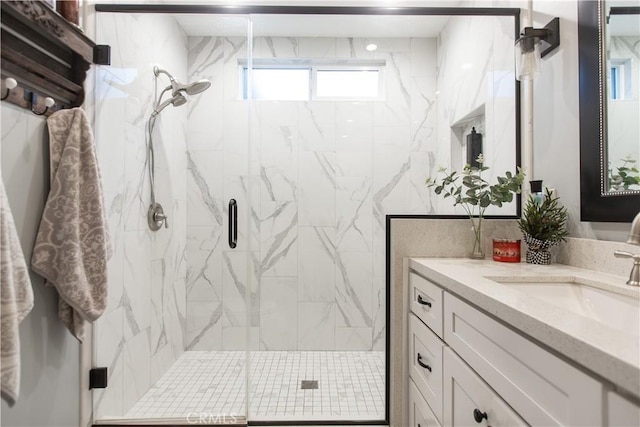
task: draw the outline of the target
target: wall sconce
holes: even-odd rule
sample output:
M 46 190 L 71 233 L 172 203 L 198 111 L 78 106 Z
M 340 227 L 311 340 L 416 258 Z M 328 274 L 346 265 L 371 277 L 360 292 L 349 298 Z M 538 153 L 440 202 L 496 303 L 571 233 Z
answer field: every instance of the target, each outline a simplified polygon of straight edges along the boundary
M 525 27 L 519 38 L 515 41 L 516 71 L 516 78 L 521 81 L 526 80 L 531 80 L 539 73 L 540 63 L 541 59 L 560 45 L 560 37 L 559 18 L 555 18 L 542 28 Z

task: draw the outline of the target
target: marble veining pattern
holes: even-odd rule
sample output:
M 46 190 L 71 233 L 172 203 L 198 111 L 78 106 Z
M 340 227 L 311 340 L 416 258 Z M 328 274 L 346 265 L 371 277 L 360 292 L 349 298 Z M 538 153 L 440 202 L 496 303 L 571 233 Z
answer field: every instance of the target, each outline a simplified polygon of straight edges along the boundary
M 249 315 L 261 350 L 301 350 L 310 345 L 303 331 L 313 323 L 321 333 L 313 345 L 324 350 L 383 350 L 385 339 L 385 222 L 387 214 L 455 213 L 437 200 L 423 182 L 442 164 L 447 164 L 455 154 L 461 156 L 463 151 L 448 139 L 454 123 L 484 104 L 489 112 L 482 123 L 486 141 L 497 141 L 496 154 L 508 141 L 513 120 L 502 109 L 501 99 L 510 93 L 500 83 L 508 78 L 508 55 L 497 54 L 512 42 L 512 36 L 493 29 L 500 18 L 480 18 L 480 22 L 462 16 L 449 21 L 440 38 L 377 38 L 378 50 L 371 53 L 364 48 L 369 41 L 361 38 L 339 38 L 253 37 L 254 58 L 299 58 L 370 59 L 386 61 L 384 101 L 257 101 L 248 113 L 239 99 L 238 62 L 247 58 L 247 42 L 241 37 L 189 37 L 188 69 L 190 81 L 205 76 L 213 81 L 213 92 L 189 108 L 189 160 L 190 164 L 188 227 L 193 227 L 188 247 L 188 300 L 194 304 L 202 297 L 223 303 L 222 344 L 215 344 L 216 350 L 238 341 L 230 329 L 246 324 L 247 297 L 254 311 Z M 249 201 L 248 179 L 255 179 L 251 208 L 239 210 L 239 247 L 232 252 L 226 245 L 226 206 L 222 213 L 222 229 L 211 242 L 220 209 L 212 209 L 213 203 L 223 207 L 231 197 L 244 207 Z M 187 322 L 195 335 L 198 328 L 212 330 L 209 314 Z M 254 279 L 247 293 L 246 269 L 247 250 L 252 252 Z M 285 313 L 292 331 L 278 334 Z M 471 31 L 487 36 L 465 39 Z M 197 226 L 214 227 L 201 235 Z M 246 223 L 257 233 L 245 233 Z M 281 296 L 276 302 L 268 291 Z M 216 123 L 221 110 L 225 120 Z M 213 121 L 222 129 L 213 129 Z M 311 319 L 302 318 L 309 311 Z
M 436 39 L 377 39 L 378 52 L 366 51 L 367 40 L 356 38 L 257 37 L 253 40 L 254 58 L 350 58 L 386 60 L 386 100 L 371 102 L 330 101 L 256 102 L 248 115 L 238 98 L 238 60 L 246 59 L 246 40 L 230 37 L 189 37 L 188 64 L 190 79 L 211 78 L 213 91 L 205 92 L 198 103 L 189 106 L 189 136 L 188 227 L 189 231 L 187 297 L 190 308 L 187 322 L 190 337 L 198 337 L 199 331 L 222 331 L 222 342 L 208 349 L 233 349 L 231 342 L 247 345 L 232 333 L 249 319 L 257 335 L 257 344 L 261 350 L 383 350 L 385 342 L 384 268 L 373 264 L 384 259 L 385 215 L 391 213 L 422 213 L 435 210 L 423 182 L 436 165 Z M 249 196 L 247 185 L 249 174 L 258 184 L 253 191 L 251 211 L 239 209 L 239 224 L 247 224 L 246 214 L 258 240 L 249 242 L 247 233 L 240 227 L 238 248 L 233 251 L 227 247 L 226 202 L 232 197 L 245 207 Z M 250 293 L 242 260 L 251 250 L 254 270 Z M 203 300 L 222 302 L 222 319 L 213 319 L 213 307 L 196 308 Z M 317 340 L 309 340 L 305 331 L 312 327 L 320 331 Z M 216 232 L 220 210 L 212 206 L 223 206 L 221 230 Z M 250 152 L 254 156 L 255 168 L 245 160 Z M 247 316 L 246 297 L 251 299 L 252 312 Z M 225 118 L 222 123 L 215 122 L 221 113 Z M 213 121 L 220 125 L 220 129 L 212 129 Z M 202 344 L 190 349 L 206 350 Z
M 150 199 L 149 185 L 145 167 L 146 121 L 152 110 L 154 88 L 153 63 L 165 67 L 182 81 L 187 77 L 187 38 L 172 17 L 156 15 L 97 14 L 97 37 L 105 43 L 116 47 L 111 66 L 100 70 L 96 79 L 96 112 L 95 139 L 104 184 L 110 232 L 114 245 L 114 254 L 109 263 L 110 283 L 109 299 L 105 315 L 94 323 L 96 365 L 109 367 L 109 388 L 93 392 L 94 419 L 124 415 L 184 352 L 187 322 L 185 284 L 187 265 L 185 256 L 187 243 L 187 204 L 186 109 L 166 109 L 159 118 L 153 134 L 156 153 L 157 200 L 162 203 L 169 217 L 169 228 L 153 233 L 148 230 L 146 215 Z M 150 42 L 149 35 L 154 33 L 154 43 Z

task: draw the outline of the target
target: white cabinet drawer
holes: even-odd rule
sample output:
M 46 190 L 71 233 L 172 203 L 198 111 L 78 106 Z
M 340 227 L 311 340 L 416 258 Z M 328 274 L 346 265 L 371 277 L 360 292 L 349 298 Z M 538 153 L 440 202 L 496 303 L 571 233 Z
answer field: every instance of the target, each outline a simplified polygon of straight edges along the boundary
M 635 427 L 640 426 L 640 407 L 615 392 L 609 391 L 606 398 L 607 408 L 607 423 L 604 425 L 611 427 L 619 427 L 624 426 Z
M 423 277 L 415 273 L 410 271 L 409 278 L 409 286 L 410 310 L 417 316 L 437 335 L 443 339 L 443 317 L 442 319 L 443 292 L 442 288 L 432 283 Z
M 510 427 L 521 426 L 527 426 L 526 422 L 520 417 L 470 368 L 448 347 L 444 352 L 444 390 L 445 394 L 444 425 L 449 426 L 490 426 L 495 427 L 506 426 Z
M 442 384 L 443 380 L 442 357 L 442 352 L 445 345 L 442 341 L 413 314 L 409 314 L 409 374 L 412 379 L 440 422 L 442 422 Z
M 409 380 L 409 427 L 441 427 L 441 425 L 421 394 L 412 380 Z
M 444 329 L 446 342 L 499 394 L 508 398 L 510 406 L 530 424 L 550 426 L 556 425 L 579 426 L 602 425 L 604 421 L 602 412 L 603 390 L 602 384 L 578 369 L 514 331 L 459 299 L 447 293 L 445 299 Z

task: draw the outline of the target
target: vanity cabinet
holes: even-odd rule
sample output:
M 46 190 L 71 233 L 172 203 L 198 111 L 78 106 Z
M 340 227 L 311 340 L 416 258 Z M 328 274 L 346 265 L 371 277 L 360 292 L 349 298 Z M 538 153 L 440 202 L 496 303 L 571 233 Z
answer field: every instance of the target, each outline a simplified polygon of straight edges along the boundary
M 409 270 L 408 353 L 410 417 L 411 427 L 440 426 L 517 426 L 534 425 L 557 426 L 640 426 L 640 407 L 614 392 L 612 386 L 596 378 L 579 367 L 481 310 L 413 270 Z
M 445 363 L 444 378 L 444 392 L 446 397 L 444 401 L 444 426 L 479 426 L 506 427 L 527 426 L 528 424 L 492 389 L 458 356 L 448 347 L 444 352 Z

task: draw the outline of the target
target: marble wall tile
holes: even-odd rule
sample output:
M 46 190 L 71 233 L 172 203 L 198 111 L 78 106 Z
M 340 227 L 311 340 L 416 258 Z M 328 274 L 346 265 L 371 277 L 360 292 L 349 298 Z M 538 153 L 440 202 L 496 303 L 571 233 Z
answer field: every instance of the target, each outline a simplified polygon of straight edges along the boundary
M 335 275 L 326 272 L 333 272 L 336 247 L 335 227 L 298 227 L 298 301 L 318 301 L 333 302 L 335 298 L 334 290 L 335 286 Z
M 332 300 L 331 302 L 298 302 L 298 350 L 333 350 L 335 347 L 335 304 Z
M 248 349 L 252 351 L 256 351 L 260 349 L 259 341 L 260 329 L 259 327 L 246 327 L 224 326 L 223 324 L 223 338 L 222 340 L 223 350 L 232 350 L 240 351 Z M 247 328 L 249 336 L 247 340 Z
M 265 277 L 261 279 L 260 288 L 260 350 L 296 350 L 298 346 L 298 314 L 297 279 L 293 277 Z
M 125 265 L 124 270 L 124 288 L 122 304 L 125 310 L 125 335 L 127 339 L 137 335 L 150 326 L 151 312 L 150 300 L 151 294 L 151 265 L 150 261 L 151 243 L 148 232 L 144 231 L 124 232 L 125 249 L 124 254 Z
M 297 120 L 298 140 L 300 149 L 306 151 L 311 151 L 330 152 L 336 150 L 336 103 L 330 102 L 298 102 Z
M 298 48 L 299 57 L 304 58 L 335 58 L 336 54 L 337 42 L 335 38 L 329 37 L 305 37 L 298 39 Z
M 124 366 L 123 375 L 126 380 L 123 389 L 123 410 L 125 413 L 144 395 L 151 385 L 150 380 L 150 361 L 151 359 L 149 337 L 149 329 L 147 328 L 125 342 L 123 353 L 123 364 Z
M 365 327 L 337 327 L 335 331 L 336 350 L 351 351 L 368 351 L 372 349 L 371 328 Z
M 224 251 L 223 256 L 223 325 L 226 327 L 235 327 L 258 326 L 258 315 L 260 308 L 260 301 L 256 283 L 259 271 L 259 266 L 256 252 L 253 253 L 249 263 L 247 259 L 247 252 L 243 251 Z
M 370 43 L 368 39 L 360 38 L 336 38 L 336 57 L 339 58 L 366 59 L 374 59 L 374 53 L 366 49 L 366 46 Z
M 261 199 L 267 202 L 280 201 L 293 201 L 297 199 L 298 160 L 298 135 L 297 128 L 292 126 L 263 122 L 261 127 L 260 172 L 260 177 L 262 182 L 261 191 Z
M 335 224 L 335 153 L 329 152 L 299 152 L 299 168 L 305 172 L 299 175 L 299 198 L 298 202 L 299 222 L 300 226 L 331 226 Z
M 222 301 L 222 248 L 225 243 L 222 239 L 222 227 L 205 227 L 187 226 L 187 266 L 186 289 L 188 301 Z
M 387 328 L 386 321 L 386 277 L 374 277 L 373 296 L 373 317 L 372 340 L 372 349 L 375 351 L 384 351 L 386 347 L 386 332 Z
M 189 315 L 187 319 L 185 350 L 200 350 L 213 351 L 222 349 L 222 318 L 223 306 L 221 302 L 208 301 L 204 302 L 187 301 L 187 311 Z
M 362 328 L 369 332 L 354 348 L 381 348 L 384 344 L 384 255 L 385 217 L 387 213 L 420 213 L 436 211 L 424 182 L 437 158 L 436 117 L 436 39 L 376 39 L 379 49 L 374 54 L 364 48 L 371 41 L 359 38 L 254 38 L 254 58 L 350 58 L 387 60 L 386 100 L 371 102 L 292 102 L 262 101 L 254 103 L 252 111 L 238 98 L 238 60 L 246 59 L 246 42 L 241 38 L 193 38 L 189 40 L 189 76 L 194 79 L 201 75 L 213 80 L 212 93 L 206 92 L 200 104 L 215 112 L 222 108 L 222 129 L 211 130 L 211 124 L 193 107 L 189 114 L 189 155 L 191 159 L 210 149 L 201 138 L 204 134 L 222 134 L 222 144 L 213 143 L 212 153 L 222 147 L 223 179 L 210 170 L 204 180 L 209 187 L 222 185 L 223 217 L 221 234 L 213 228 L 198 228 L 196 212 L 189 212 L 189 273 L 187 283 L 189 301 L 222 300 L 223 312 L 222 346 L 237 349 L 247 342 L 237 334 L 247 323 L 247 308 L 256 306 L 248 316 L 263 349 L 305 348 L 303 330 L 315 321 L 296 317 L 299 307 L 284 310 L 294 316 L 299 330 L 276 337 L 275 326 L 281 319 L 269 312 L 276 300 L 266 295 L 273 289 L 280 290 L 288 286 L 297 301 L 319 313 L 332 303 L 333 329 L 344 328 L 343 341 Z M 227 250 L 227 200 L 235 197 L 239 207 L 239 251 Z M 247 301 L 246 257 L 250 250 L 255 279 Z M 218 265 L 222 265 L 222 293 L 208 279 L 219 274 Z M 187 191 L 195 206 L 204 202 L 201 194 L 189 187 Z M 219 85 L 223 88 L 222 107 L 213 104 Z M 203 169 L 214 164 L 202 158 Z M 325 322 L 326 338 L 324 344 L 330 341 Z M 256 177 L 257 187 L 248 185 Z M 193 179 L 186 186 L 197 185 Z
M 336 259 L 336 326 L 361 327 L 372 327 L 372 289 L 373 267 L 371 261 L 372 257 L 371 253 L 359 252 L 336 252 Z
M 151 262 L 151 273 L 150 294 L 151 298 L 150 311 L 150 326 L 149 330 L 150 336 L 150 351 L 152 356 L 156 355 L 161 349 L 168 345 L 168 341 L 166 327 L 164 320 L 164 306 L 165 294 L 165 280 L 170 280 L 166 275 L 167 262 L 163 259 L 156 259 Z
M 221 226 L 223 222 L 223 211 L 224 151 L 198 151 L 190 150 L 187 155 L 188 179 L 186 187 L 188 196 L 187 219 L 189 226 Z
M 261 272 L 263 276 L 297 276 L 298 218 L 298 204 L 294 202 L 272 202 L 262 204 L 262 214 L 260 229 Z
M 297 37 L 258 37 L 254 39 L 254 56 L 262 58 L 294 58 L 298 57 L 299 45 Z
M 371 152 L 373 136 L 373 120 L 374 103 L 370 102 L 341 102 L 336 104 L 336 148 L 337 152 Z
M 96 346 L 118 340 L 119 355 L 102 362 L 111 368 L 110 386 L 95 401 L 95 413 L 113 417 L 122 416 L 149 387 L 184 351 L 186 319 L 186 295 L 187 155 L 187 108 L 166 108 L 156 121 L 153 136 L 156 159 L 156 195 L 169 217 L 169 228 L 154 233 L 148 230 L 147 211 L 150 201 L 149 182 L 146 167 L 147 121 L 153 108 L 156 80 L 152 69 L 155 64 L 165 68 L 181 81 L 187 81 L 187 38 L 173 17 L 147 14 L 97 14 L 96 30 L 100 40 L 118 48 L 113 51 L 112 66 L 96 73 L 96 125 L 94 130 L 105 191 L 110 231 L 114 247 L 114 255 L 109 264 L 110 290 L 107 314 L 96 321 L 96 331 L 119 330 L 120 338 L 110 338 L 103 334 L 96 337 Z M 98 352 L 111 358 L 113 354 L 104 348 Z M 159 86 L 167 82 L 161 76 Z M 114 327 L 114 315 L 120 325 Z

